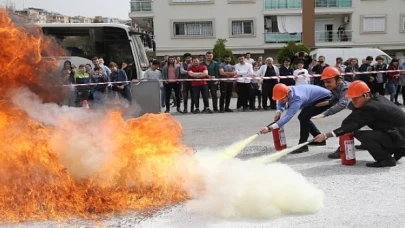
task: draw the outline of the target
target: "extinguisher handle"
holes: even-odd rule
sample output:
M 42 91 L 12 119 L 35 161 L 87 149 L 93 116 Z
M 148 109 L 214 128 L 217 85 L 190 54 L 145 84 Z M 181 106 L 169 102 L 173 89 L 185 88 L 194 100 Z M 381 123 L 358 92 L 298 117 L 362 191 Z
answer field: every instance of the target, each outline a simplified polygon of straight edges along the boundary
M 277 122 L 275 121 L 271 123 L 266 126 L 269 127 Z

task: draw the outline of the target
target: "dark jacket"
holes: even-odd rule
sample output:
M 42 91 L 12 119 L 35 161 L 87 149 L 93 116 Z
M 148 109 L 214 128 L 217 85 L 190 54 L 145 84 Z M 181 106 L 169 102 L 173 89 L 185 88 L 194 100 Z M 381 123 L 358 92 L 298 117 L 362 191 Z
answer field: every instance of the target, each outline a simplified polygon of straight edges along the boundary
M 359 80 L 361 80 L 368 84 L 370 84 L 370 77 L 373 75 L 369 74 L 360 74 L 359 76 Z M 360 72 L 367 72 L 369 68 L 372 72 L 374 70 L 373 66 L 372 66 L 368 64 L 362 64 L 359 69 Z
M 352 113 L 347 117 L 343 121 L 341 127 L 333 131 L 337 137 L 360 129 L 365 126 L 367 126 L 373 130 L 377 130 L 385 132 L 390 135 L 394 143 L 393 147 L 405 148 L 405 112 L 395 104 L 391 102 L 386 98 L 377 94 L 362 108 L 356 108 L 350 103 L 348 108 L 352 109 Z
M 355 80 L 359 80 L 360 75 L 358 74 L 356 75 L 344 75 L 344 80 L 350 82 L 354 81 Z M 350 73 L 359 72 L 359 67 L 355 66 L 354 67 L 352 66 L 347 66 L 345 69 L 345 73 Z
M 123 83 L 114 83 L 113 86 L 118 86 L 125 85 L 125 86 L 129 85 L 128 80 L 128 78 L 124 70 L 118 69 L 119 70 L 115 72 L 111 72 L 110 76 L 111 82 L 125 82 Z
M 288 68 L 288 70 L 285 66 L 281 66 L 279 69 L 279 72 L 280 76 L 292 76 L 294 72 L 294 69 L 291 67 Z M 295 81 L 294 78 L 282 78 L 281 80 L 280 78 L 280 83 L 282 83 L 289 86 L 291 85 L 295 85 Z

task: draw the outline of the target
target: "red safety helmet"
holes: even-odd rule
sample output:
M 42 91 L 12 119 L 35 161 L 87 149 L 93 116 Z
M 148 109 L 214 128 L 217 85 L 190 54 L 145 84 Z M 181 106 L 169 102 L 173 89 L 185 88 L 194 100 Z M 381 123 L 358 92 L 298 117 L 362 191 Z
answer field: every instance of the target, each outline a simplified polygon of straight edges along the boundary
M 370 89 L 366 83 L 362 81 L 358 80 L 354 81 L 349 85 L 347 92 L 345 96 L 348 98 L 354 98 L 359 97 L 368 92 L 370 92 Z
M 277 101 L 282 99 L 287 96 L 287 95 L 290 90 L 290 88 L 284 84 L 283 83 L 279 83 L 275 85 L 273 89 L 273 100 L 275 100 Z
M 324 80 L 334 78 L 337 76 L 341 75 L 340 74 L 339 70 L 332 66 L 327 66 L 329 67 L 326 67 L 323 71 L 321 75 L 321 80 Z

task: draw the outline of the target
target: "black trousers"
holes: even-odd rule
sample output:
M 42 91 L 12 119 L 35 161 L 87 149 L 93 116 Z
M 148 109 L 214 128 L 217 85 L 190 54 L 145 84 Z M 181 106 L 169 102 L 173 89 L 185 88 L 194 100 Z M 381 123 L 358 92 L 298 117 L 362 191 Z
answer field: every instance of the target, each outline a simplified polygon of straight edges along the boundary
M 310 133 L 313 137 L 314 137 L 320 134 L 321 133 L 317 128 L 313 122 L 312 123 L 311 118 L 314 116 L 322 113 L 331 107 L 330 105 L 325 106 L 321 107 L 317 107 L 315 106 L 316 104 L 326 100 L 328 99 L 323 99 L 316 102 L 312 105 L 304 108 L 302 110 L 298 116 L 298 118 L 300 122 L 300 135 L 299 144 L 303 143 L 307 141 Z
M 208 87 L 211 95 L 213 107 L 213 110 L 216 111 L 218 110 L 218 98 L 217 94 L 218 88 L 218 84 L 214 84 L 218 82 L 216 81 L 208 81 Z
M 263 109 L 267 109 L 268 105 L 267 100 L 270 99 L 270 108 L 272 109 L 276 109 L 276 101 L 272 99 L 273 89 L 276 84 L 277 84 L 277 80 L 271 79 L 269 80 L 271 81 L 264 81 L 262 85 L 262 99 Z
M 166 110 L 170 111 L 170 99 L 172 94 L 172 90 L 174 90 L 176 99 L 176 105 L 178 110 L 180 107 L 181 100 L 180 99 L 180 83 L 176 82 L 170 82 L 168 83 L 164 83 L 165 90 L 166 96 Z
M 398 97 L 401 91 L 401 87 L 402 89 L 402 96 L 404 104 L 405 102 L 405 92 L 404 90 L 405 86 L 398 85 L 397 88 L 395 96 L 395 100 L 398 101 Z
M 192 89 L 191 82 L 189 81 L 184 81 L 183 84 L 183 96 L 184 110 L 185 112 L 188 108 L 188 103 L 189 95 L 190 93 L 191 107 L 191 113 L 194 109 L 194 102 Z
M 397 153 L 404 153 L 405 149 L 403 148 L 399 148 L 394 146 L 395 144 L 391 136 L 387 133 L 382 131 L 374 130 L 367 130 L 361 131 L 359 130 L 354 132 L 355 138 L 359 140 L 364 147 L 364 148 L 368 150 L 370 154 L 376 161 L 380 161 L 392 159 L 392 154 Z
M 237 85 L 239 89 L 239 97 L 238 101 L 240 102 L 238 106 L 243 108 L 246 109 L 249 107 L 248 105 L 249 103 L 251 109 L 255 108 L 254 107 L 253 95 L 253 91 L 252 84 L 250 83 L 237 83 Z
M 262 105 L 262 93 L 258 88 L 254 88 L 253 91 L 253 106 L 256 106 L 255 101 L 256 103 L 256 96 L 258 101 L 258 106 L 261 107 Z
M 221 94 L 220 99 L 220 108 L 221 110 L 230 109 L 229 107 L 230 105 L 233 89 L 233 82 L 227 82 L 221 81 L 220 84 L 220 90 Z
M 201 86 L 196 86 L 192 87 L 193 93 L 193 97 L 196 110 L 197 109 L 199 109 L 199 108 L 200 92 L 203 98 L 204 110 L 209 108 L 208 88 L 208 85 L 199 85 Z
M 378 93 L 383 96 L 385 95 L 385 86 L 384 88 L 385 83 L 375 83 L 375 93 Z

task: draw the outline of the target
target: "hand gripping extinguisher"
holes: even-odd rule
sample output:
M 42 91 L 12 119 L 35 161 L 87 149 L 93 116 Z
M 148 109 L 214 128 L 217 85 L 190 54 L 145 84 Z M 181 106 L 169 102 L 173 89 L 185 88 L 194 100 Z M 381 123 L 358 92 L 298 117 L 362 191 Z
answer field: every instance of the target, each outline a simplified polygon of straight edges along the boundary
M 287 148 L 285 133 L 283 128 L 279 128 L 277 129 L 273 129 L 272 132 L 274 145 L 276 150 L 279 151 Z M 276 122 L 274 122 L 270 124 L 267 126 L 269 127 Z
M 355 155 L 354 136 L 352 133 L 348 133 L 339 137 L 339 142 L 341 155 L 341 159 L 342 165 L 355 165 L 356 163 Z

